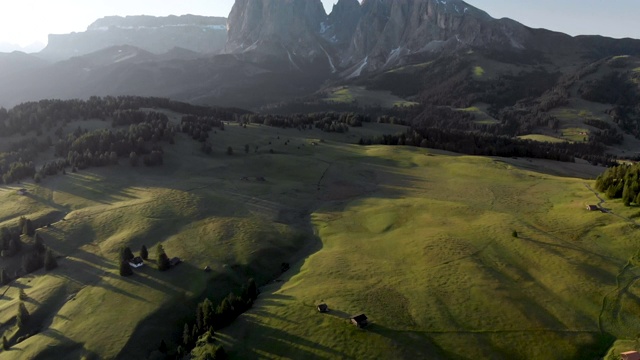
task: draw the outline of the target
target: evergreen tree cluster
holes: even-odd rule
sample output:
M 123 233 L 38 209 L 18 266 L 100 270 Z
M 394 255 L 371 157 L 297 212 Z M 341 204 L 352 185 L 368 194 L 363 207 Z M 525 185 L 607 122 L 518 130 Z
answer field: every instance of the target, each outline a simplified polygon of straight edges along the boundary
M 22 249 L 22 242 L 20 238 L 21 232 L 20 227 L 11 229 L 3 226 L 0 230 L 0 235 L 2 239 L 2 251 L 1 253 L 2 257 L 10 257 L 15 255 L 19 253 Z
M 600 144 L 582 143 L 550 143 L 519 139 L 506 136 L 490 135 L 492 134 L 433 128 L 413 130 L 398 134 L 377 136 L 372 138 L 360 138 L 359 145 L 401 145 L 425 147 L 473 155 L 497 156 L 502 157 L 523 157 L 547 159 L 566 162 L 573 162 L 577 156 L 594 164 L 609 165 L 613 163 L 613 157 L 604 154 L 604 146 Z
M 602 174 L 597 177 L 595 186 L 598 191 L 605 193 L 608 198 L 613 199 L 622 199 L 625 206 L 630 206 L 631 204 L 640 205 L 640 164 L 628 165 L 630 164 L 623 164 L 609 168 Z
M 347 132 L 349 127 L 360 127 L 365 122 L 371 122 L 371 116 L 355 113 L 320 112 L 320 113 L 283 115 L 267 114 L 246 114 L 239 117 L 240 123 L 249 123 L 262 124 L 267 126 L 283 128 L 296 128 L 300 130 L 311 129 L 315 127 L 327 132 Z
M 57 262 L 54 252 L 44 244 L 44 239 L 35 231 L 35 226 L 31 220 L 22 216 L 18 222 L 18 226 L 12 229 L 5 227 L 0 228 L 0 237 L 3 257 L 9 257 L 14 256 L 22 252 L 23 248 L 23 244 L 21 240 L 21 234 L 27 236 L 32 237 L 34 244 L 23 253 L 21 263 L 22 271 L 26 273 L 30 273 L 44 267 L 48 271 L 57 268 Z M 1 284 L 6 284 L 10 279 L 6 269 L 2 269 L 2 273 L 0 277 Z
M 130 157 L 132 152 L 141 157 L 146 166 L 162 165 L 163 148 L 157 142 L 162 141 L 172 141 L 174 134 L 174 127 L 165 119 L 155 119 L 151 122 L 130 125 L 128 129 L 116 131 L 106 130 L 98 130 L 89 132 L 80 130 L 68 135 L 66 139 L 62 139 L 55 145 L 55 155 L 66 158 L 68 163 L 75 168 L 82 169 L 92 166 L 100 167 L 117 164 L 120 157 Z
M 253 279 L 249 279 L 243 288 L 240 296 L 231 293 L 220 302 L 217 306 L 208 298 L 198 304 L 196 308 L 195 319 L 195 323 L 189 325 L 187 322 L 184 326 L 182 337 L 182 347 L 184 352 L 188 352 L 196 346 L 199 339 L 203 336 L 210 342 L 215 331 L 225 327 L 231 324 L 235 318 L 252 307 L 259 293 L 256 283 Z M 219 356 L 226 356 L 222 350 Z M 218 357 L 213 358 L 218 359 Z
M 161 98 L 148 98 L 131 96 L 111 97 L 92 97 L 87 100 L 44 100 L 20 104 L 9 110 L 0 107 L 0 138 L 17 135 L 28 136 L 33 131 L 34 135 L 20 141 L 14 141 L 5 152 L 0 153 L 0 178 L 6 184 L 33 177 L 37 181 L 63 171 L 66 167 L 71 166 L 75 169 L 82 169 L 91 166 L 104 166 L 118 163 L 119 157 L 129 157 L 132 152 L 136 152 L 146 166 L 162 165 L 162 149 L 158 143 L 162 141 L 174 143 L 174 135 L 179 129 L 170 124 L 165 114 L 144 110 L 151 108 L 161 108 L 183 113 L 229 121 L 236 119 L 248 111 L 234 109 L 203 107 Z M 113 127 L 131 125 L 128 130 L 111 132 L 101 130 L 90 132 L 79 128 L 69 136 L 64 137 L 64 127 L 73 121 L 80 121 L 89 119 L 110 120 Z M 34 161 L 38 154 L 48 149 L 55 144 L 55 154 L 64 159 L 47 163 L 39 171 L 35 168 Z M 44 131 L 55 133 L 56 141 L 49 136 L 40 140 Z
M 127 115 L 117 114 L 131 110 L 137 110 L 151 108 L 160 108 L 186 114 L 192 114 L 200 116 L 210 116 L 229 121 L 233 120 L 239 115 L 247 113 L 247 111 L 238 109 L 199 106 L 164 98 L 131 96 L 114 96 L 100 97 L 93 96 L 86 100 L 42 100 L 35 102 L 27 102 L 16 106 L 9 110 L 0 107 L 0 137 L 4 137 L 19 134 L 24 135 L 31 131 L 40 132 L 57 128 L 72 121 L 94 119 L 106 120 L 117 116 L 116 122 L 127 121 Z

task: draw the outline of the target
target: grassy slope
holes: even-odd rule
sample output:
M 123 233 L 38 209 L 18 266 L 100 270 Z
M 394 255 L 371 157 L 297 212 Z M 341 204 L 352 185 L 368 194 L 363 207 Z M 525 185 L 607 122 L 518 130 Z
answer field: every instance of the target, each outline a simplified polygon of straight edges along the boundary
M 301 134 L 296 130 L 287 131 L 296 138 L 284 146 L 286 131 L 263 127 L 259 130 L 230 126 L 223 134 L 213 135 L 215 154 L 211 157 L 201 156 L 196 143 L 180 138 L 175 146 L 167 146 L 166 165 L 156 169 L 141 168 L 131 169 L 124 159 L 119 168 L 94 169 L 47 179 L 40 185 L 28 184 L 29 196 L 17 196 L 14 186 L 0 190 L 4 206 L 0 208 L 1 219 L 11 226 L 21 214 L 34 218 L 46 215 L 59 219 L 68 212 L 64 221 L 56 222 L 52 228 L 39 230 L 48 245 L 61 255 L 58 269 L 44 276 L 42 272 L 19 279 L 0 302 L 5 324 L 2 329 L 10 339 L 15 338 L 14 319 L 17 307 L 17 287 L 23 287 L 34 303 L 27 308 L 42 313 L 30 325 L 31 330 L 41 330 L 39 334 L 13 347 L 11 352 L 0 353 L 0 358 L 78 358 L 84 354 L 95 354 L 101 358 L 120 356 L 146 357 L 155 346 L 148 339 L 168 339 L 173 332 L 181 331 L 186 315 L 193 314 L 194 298 L 206 294 L 219 299 L 252 275 L 261 281 L 272 278 L 283 261 L 287 261 L 314 244 L 309 234 L 308 208 L 313 202 L 318 180 L 326 168 L 326 164 L 316 162 L 311 155 L 319 149 L 310 145 L 322 133 L 315 131 Z M 162 243 L 169 256 L 179 256 L 186 261 L 177 268 L 167 273 L 156 272 L 153 261 L 130 278 L 119 278 L 115 261 L 120 246 L 130 246 L 135 253 L 145 243 L 153 257 L 157 243 Z M 265 176 L 267 183 L 238 181 L 243 176 Z M 222 155 L 229 144 L 235 148 L 236 156 Z M 252 152 L 244 155 L 244 144 L 251 144 Z M 201 270 L 208 264 L 214 270 L 208 274 Z M 44 292 L 42 288 L 55 289 L 53 293 Z M 259 153 L 253 153 L 254 146 L 260 146 Z M 275 155 L 268 154 L 270 148 L 274 148 Z
M 344 86 L 344 87 L 333 89 L 325 101 L 337 103 L 351 103 L 356 102 L 361 106 L 380 106 L 384 108 L 391 108 L 395 106 L 410 106 L 415 105 L 418 103 L 405 100 L 392 94 L 388 91 L 379 91 L 369 90 L 361 86 Z
M 636 291 L 621 292 L 615 279 L 636 249 L 633 227 L 616 217 L 584 210 L 584 204 L 598 202 L 583 181 L 518 170 L 505 163 L 484 158 L 432 156 L 420 149 L 342 147 L 324 156 L 352 170 L 323 183 L 323 191 L 330 198 L 333 191 L 372 185 L 363 179 L 375 179 L 376 190 L 368 194 L 339 198 L 313 212 L 313 222 L 322 242 L 322 249 L 303 261 L 282 282 L 265 287 L 257 306 L 219 336 L 235 358 L 506 358 L 581 358 L 588 355 L 591 344 L 599 339 L 601 329 L 621 337 L 635 335 L 639 325 L 624 319 L 638 316 Z M 364 312 L 373 323 L 367 330 L 358 330 L 348 324 L 348 316 Z M 325 300 L 333 310 L 329 315 L 318 315 L 313 305 Z M 637 268 L 628 267 L 621 284 L 632 283 Z M 629 216 L 631 211 L 616 204 L 606 205 Z M 510 235 L 514 228 L 521 234 L 517 239 Z M 366 171 L 370 173 L 362 179 L 356 175 Z
M 205 293 L 217 299 L 251 275 L 265 281 L 276 274 L 280 263 L 314 253 L 287 273 L 287 282 L 266 286 L 257 307 L 219 336 L 236 358 L 277 357 L 461 357 L 461 347 L 472 356 L 521 353 L 542 359 L 547 348 L 570 354 L 598 334 L 597 319 L 603 296 L 614 289 L 615 277 L 632 250 L 628 226 L 611 216 L 582 212 L 584 204 L 596 201 L 581 181 L 516 170 L 507 164 L 488 159 L 445 155 L 429 156 L 423 149 L 364 147 L 343 144 L 365 134 L 398 132 L 395 125 L 370 124 L 347 135 L 256 127 L 244 129 L 229 125 L 223 134 L 211 135 L 215 153 L 211 158 L 200 155 L 197 144 L 180 138 L 175 146 L 168 146 L 165 167 L 154 169 L 131 169 L 123 162 L 119 168 L 96 169 L 47 179 L 39 186 L 29 184 L 30 196 L 18 196 L 13 186 L 0 189 L 0 220 L 11 224 L 19 215 L 60 217 L 68 212 L 65 220 L 41 231 L 47 244 L 63 256 L 57 270 L 21 278 L 0 301 L 2 329 L 10 339 L 16 335 L 13 325 L 19 286 L 31 297 L 26 306 L 35 315 L 30 327 L 41 332 L 0 355 L 0 359 L 27 358 L 146 357 L 158 341 L 181 331 L 185 315 L 193 313 L 194 297 Z M 181 256 L 185 263 L 165 274 L 155 271 L 153 261 L 131 278 L 119 278 L 114 260 L 120 245 L 130 246 L 136 252 L 145 243 L 154 255 L 154 246 L 161 242 L 170 256 Z M 614 313 L 629 315 L 635 300 L 622 296 L 604 315 L 617 328 Z M 346 316 L 364 311 L 375 324 L 365 332 L 346 325 Z M 312 305 L 321 300 L 327 301 L 333 310 L 328 316 L 317 316 Z M 267 183 L 238 181 L 242 176 L 265 176 Z M 229 144 L 236 150 L 233 157 L 222 155 Z M 513 228 L 520 230 L 521 239 L 510 237 Z M 323 242 L 306 235 L 312 228 Z M 206 274 L 200 269 L 209 264 L 215 271 Z M 251 154 L 244 154 L 244 143 L 251 145 Z M 624 327 L 611 330 L 624 335 Z M 328 141 L 312 147 L 321 138 Z

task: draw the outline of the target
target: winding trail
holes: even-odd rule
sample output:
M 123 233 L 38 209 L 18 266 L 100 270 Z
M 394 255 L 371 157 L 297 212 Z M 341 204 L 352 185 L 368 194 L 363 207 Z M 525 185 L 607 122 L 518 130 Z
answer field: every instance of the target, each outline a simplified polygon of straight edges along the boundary
M 606 202 L 606 200 L 601 197 L 599 193 L 595 190 L 588 184 L 585 183 L 584 186 L 589 190 L 596 196 L 599 201 L 598 206 L 600 208 L 601 212 L 606 213 L 619 218 L 636 226 L 640 226 L 636 221 L 630 218 L 617 214 L 613 212 L 609 209 L 603 207 L 603 204 L 607 203 Z

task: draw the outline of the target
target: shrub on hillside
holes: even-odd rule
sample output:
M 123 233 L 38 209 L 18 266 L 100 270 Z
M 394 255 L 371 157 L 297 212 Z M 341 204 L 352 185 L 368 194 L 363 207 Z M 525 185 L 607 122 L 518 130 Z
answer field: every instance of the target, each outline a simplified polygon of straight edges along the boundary
M 49 271 L 55 269 L 58 265 L 54 254 L 52 250 L 51 249 L 47 249 L 45 254 L 44 263 L 45 270 Z

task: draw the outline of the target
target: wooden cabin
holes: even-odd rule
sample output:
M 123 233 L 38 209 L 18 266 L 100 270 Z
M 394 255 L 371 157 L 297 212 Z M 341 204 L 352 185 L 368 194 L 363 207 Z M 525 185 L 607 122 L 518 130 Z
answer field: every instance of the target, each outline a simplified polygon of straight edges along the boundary
M 351 323 L 355 325 L 359 328 L 363 328 L 367 326 L 368 324 L 368 319 L 365 314 L 361 314 L 351 318 Z

